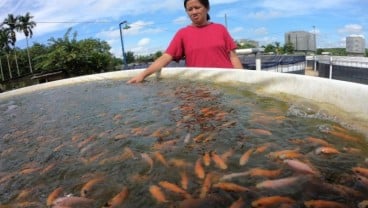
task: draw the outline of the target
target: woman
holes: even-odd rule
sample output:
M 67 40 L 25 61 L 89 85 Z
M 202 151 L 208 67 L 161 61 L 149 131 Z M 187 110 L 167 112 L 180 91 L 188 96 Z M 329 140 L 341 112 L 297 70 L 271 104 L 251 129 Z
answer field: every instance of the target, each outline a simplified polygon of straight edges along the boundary
M 210 17 L 208 14 L 210 7 L 209 0 L 184 0 L 184 6 L 186 11 L 192 22 L 192 24 L 181 29 L 177 32 L 164 54 L 155 61 L 145 70 L 128 81 L 128 83 L 138 83 L 143 81 L 148 76 L 170 63 L 172 60 L 177 61 L 185 57 L 187 67 L 206 67 L 229 68 L 243 68 L 239 59 L 235 52 L 237 46 L 224 26 L 220 24 L 210 22 Z

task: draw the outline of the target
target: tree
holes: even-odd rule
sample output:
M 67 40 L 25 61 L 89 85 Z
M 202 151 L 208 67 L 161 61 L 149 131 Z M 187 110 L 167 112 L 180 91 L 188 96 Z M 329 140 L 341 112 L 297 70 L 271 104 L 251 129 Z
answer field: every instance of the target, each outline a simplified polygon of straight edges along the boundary
M 31 17 L 28 11 L 25 16 L 18 16 L 18 25 L 17 29 L 18 31 L 22 31 L 26 37 L 27 54 L 29 63 L 30 73 L 33 73 L 31 61 L 29 50 L 29 47 L 28 38 L 32 38 L 33 33 L 32 29 L 36 26 L 36 22 L 30 20 L 34 17 L 32 15 Z
M 294 47 L 292 43 L 290 42 L 286 42 L 288 43 L 284 44 L 283 51 L 284 49 L 284 53 L 291 54 L 295 53 L 294 52 Z
M 0 30 L 0 48 L 2 53 L 3 51 L 6 55 L 8 66 L 10 80 L 12 77 L 11 68 L 9 58 L 10 49 L 11 50 L 9 45 L 13 43 L 12 35 L 9 29 L 1 27 Z
M 4 21 L 4 22 L 8 27 L 10 34 L 11 41 L 10 44 L 12 45 L 14 53 L 16 65 L 17 71 L 18 76 L 20 76 L 19 65 L 18 67 L 17 57 L 15 49 L 16 37 L 17 23 L 18 19 L 16 16 L 15 18 L 13 14 L 8 14 L 8 16 Z
M 107 42 L 94 39 L 87 39 L 78 41 L 76 32 L 73 33 L 72 38 L 69 38 L 73 28 L 69 28 L 63 38 L 57 38 L 59 39 L 51 38 L 49 40 L 49 45 L 47 48 L 47 52 L 41 55 L 35 57 L 36 62 L 35 68 L 44 72 L 47 71 L 51 71 L 62 70 L 68 77 L 95 73 L 99 73 L 105 71 L 109 71 L 113 69 L 113 62 L 112 55 L 109 51 L 110 47 Z

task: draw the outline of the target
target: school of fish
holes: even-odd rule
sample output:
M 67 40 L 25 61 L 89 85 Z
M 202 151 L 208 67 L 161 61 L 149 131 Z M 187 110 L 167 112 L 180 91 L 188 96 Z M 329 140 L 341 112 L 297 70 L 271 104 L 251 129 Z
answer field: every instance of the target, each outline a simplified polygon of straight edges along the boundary
M 172 207 L 189 208 L 212 207 L 244 208 L 246 207 L 261 208 L 285 207 L 330 208 L 368 207 L 368 150 L 355 145 L 348 146 L 351 142 L 365 144 L 364 138 L 350 134 L 348 129 L 335 124 L 330 124 L 327 131 L 322 132 L 323 137 L 306 135 L 287 138 L 281 143 L 273 139 L 275 133 L 273 129 L 267 129 L 267 124 L 274 123 L 282 124 L 288 117 L 278 114 L 279 110 L 257 111 L 252 113 L 249 120 L 253 125 L 244 129 L 232 139 L 232 144 L 220 142 L 227 139 L 223 133 L 238 128 L 239 120 L 232 118 L 233 110 L 214 105 L 205 105 L 218 102 L 218 94 L 208 89 L 187 90 L 178 88 L 171 95 L 169 91 L 161 97 L 173 96 L 179 97 L 182 102 L 169 109 L 175 120 L 175 125 L 155 128 L 133 125 L 126 130 L 111 134 L 112 130 L 86 135 L 80 132 L 72 134 L 68 141 L 63 142 L 56 138 L 46 136 L 34 138 L 40 142 L 39 148 L 44 148 L 41 143 L 54 144 L 48 159 L 44 159 L 41 165 L 34 161 L 27 162 L 19 167 L 18 171 L 0 170 L 0 192 L 6 193 L 6 188 L 15 185 L 12 181 L 17 178 L 24 178 L 31 181 L 37 178 L 42 186 L 35 188 L 20 188 L 16 194 L 10 195 L 12 199 L 4 203 L 0 201 L 0 208 L 13 207 L 91 208 L 98 207 Z M 108 117 L 114 128 L 130 126 L 124 115 L 119 113 L 112 115 L 101 113 L 100 117 Z M 27 130 L 19 130 L 0 138 L 9 142 L 15 138 L 20 138 L 19 144 L 29 142 Z M 61 169 L 61 162 L 65 164 L 72 163 L 79 167 L 75 170 L 88 170 L 82 174 L 68 172 L 69 168 Z M 78 153 L 67 160 L 62 160 L 61 152 L 71 146 Z M 11 158 L 16 151 L 16 147 L 1 149 L 0 157 Z M 47 176 L 59 173 L 59 181 L 51 187 L 47 186 Z M 104 147 L 103 139 L 108 137 L 118 151 L 111 153 L 110 149 Z M 339 173 L 329 171 L 326 161 L 333 165 L 345 164 Z M 141 148 L 134 143 L 137 139 L 150 141 L 149 148 Z M 28 158 L 36 157 L 37 148 L 25 153 Z M 74 174 L 80 176 L 72 183 L 67 179 Z M 337 146 L 333 140 L 342 141 Z M 89 171 L 92 165 L 97 171 Z M 108 171 L 115 168 L 119 168 L 113 172 Z M 201 104 L 196 103 L 201 99 Z M 41 198 L 45 201 L 36 200 Z

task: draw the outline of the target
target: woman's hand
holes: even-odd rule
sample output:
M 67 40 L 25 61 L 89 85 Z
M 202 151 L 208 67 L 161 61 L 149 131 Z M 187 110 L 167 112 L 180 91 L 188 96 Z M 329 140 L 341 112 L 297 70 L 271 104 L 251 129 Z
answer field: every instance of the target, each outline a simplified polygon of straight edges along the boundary
M 137 83 L 141 83 L 145 78 L 145 77 L 142 73 L 140 74 L 139 74 L 127 81 L 128 84 Z

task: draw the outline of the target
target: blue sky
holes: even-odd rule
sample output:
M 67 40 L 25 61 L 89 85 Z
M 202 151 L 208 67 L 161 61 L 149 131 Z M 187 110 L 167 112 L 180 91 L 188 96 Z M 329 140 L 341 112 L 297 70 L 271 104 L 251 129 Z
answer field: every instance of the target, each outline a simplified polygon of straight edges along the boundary
M 62 37 L 70 26 L 78 34 L 77 39 L 94 38 L 107 41 L 112 48 L 111 52 L 121 58 L 121 45 L 119 29 L 119 23 L 126 20 L 131 28 L 123 31 L 125 51 L 132 51 L 137 55 L 143 55 L 165 49 L 178 28 L 191 24 L 183 8 L 183 0 L 163 0 L 159 1 L 149 0 L 22 0 L 0 0 L 0 21 L 4 20 L 8 14 L 23 15 L 27 12 L 34 16 L 33 20 L 38 24 L 33 30 L 34 35 L 30 41 L 31 45 L 33 42 L 48 44 L 47 40 L 52 37 L 57 38 Z M 210 0 L 211 7 L 210 12 L 212 21 L 225 24 L 225 15 L 228 29 L 234 39 L 251 39 L 257 41 L 262 45 L 277 42 L 284 44 L 284 33 L 291 31 L 301 31 L 317 32 L 317 48 L 345 47 L 345 38 L 349 35 L 363 35 L 366 39 L 368 26 L 368 0 L 251 0 Z M 25 47 L 24 35 L 19 34 L 17 46 L 21 48 Z

